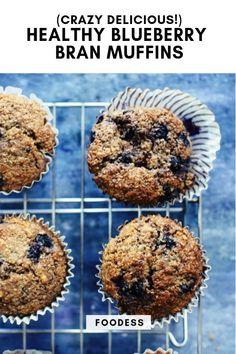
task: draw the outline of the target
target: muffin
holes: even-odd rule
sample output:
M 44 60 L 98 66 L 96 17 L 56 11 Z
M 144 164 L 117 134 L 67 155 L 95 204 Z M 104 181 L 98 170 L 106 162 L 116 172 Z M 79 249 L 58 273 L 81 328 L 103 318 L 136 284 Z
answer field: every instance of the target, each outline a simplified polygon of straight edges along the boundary
M 25 186 L 31 186 L 33 182 L 39 180 L 42 173 L 47 172 L 47 166 L 51 159 L 50 158 L 53 154 L 56 143 L 56 134 L 48 120 L 49 113 L 38 101 L 16 94 L 12 94 L 0 93 L 0 192 L 8 193 L 12 191 L 19 191 Z
M 189 169 L 190 159 L 192 148 L 189 135 L 182 121 L 167 109 L 155 108 L 136 107 L 131 109 L 106 112 L 99 116 L 91 132 L 90 144 L 88 148 L 88 163 L 89 171 L 94 174 L 94 182 L 106 193 L 120 201 L 128 203 L 143 205 L 152 205 L 160 202 L 171 201 L 194 185 L 194 175 Z
M 175 314 L 180 313 L 182 309 L 186 308 L 198 291 L 205 277 L 206 262 L 199 244 L 188 230 L 169 218 L 158 215 L 152 215 L 150 216 L 141 216 L 122 226 L 118 236 L 110 240 L 104 249 L 102 256 L 102 262 L 99 274 L 102 285 L 102 291 L 117 302 L 117 306 L 120 312 L 132 315 L 151 315 L 152 320 L 161 320 Z
M 38 310 L 42 310 L 46 307 L 51 305 L 61 293 L 63 291 L 68 273 L 68 261 L 66 252 L 60 239 L 55 232 L 40 220 L 35 218 L 29 219 L 19 216 L 7 216 L 1 220 L 0 227 L 0 315 L 19 317 L 21 318 L 32 314 L 36 314 Z

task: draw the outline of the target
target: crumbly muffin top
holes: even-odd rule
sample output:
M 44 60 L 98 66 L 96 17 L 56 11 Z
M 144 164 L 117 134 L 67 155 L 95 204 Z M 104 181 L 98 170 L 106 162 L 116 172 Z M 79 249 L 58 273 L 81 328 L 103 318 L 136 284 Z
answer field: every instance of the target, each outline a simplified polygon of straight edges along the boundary
M 202 252 L 198 243 L 188 230 L 169 218 L 158 215 L 152 215 L 135 219 L 121 227 L 119 235 L 111 240 L 106 246 L 103 253 L 100 275 L 104 292 L 117 301 L 120 312 L 135 315 L 151 315 L 153 320 L 157 319 L 159 320 L 170 315 L 174 315 L 186 307 L 200 286 L 204 277 L 205 263 Z
M 13 190 L 19 190 L 24 186 L 28 186 L 35 180 L 39 179 L 41 173 L 45 171 L 48 160 L 48 155 L 53 155 L 53 150 L 56 144 L 55 133 L 47 119 L 47 111 L 37 101 L 13 94 L 0 94 L 0 191 L 9 192 Z
M 148 205 L 171 200 L 192 186 L 194 182 L 194 175 L 189 171 L 190 157 L 192 149 L 188 133 L 182 121 L 168 110 L 161 108 L 151 108 L 137 107 L 127 110 L 110 112 L 106 112 L 99 116 L 97 121 L 91 132 L 91 141 L 88 151 L 88 162 L 89 170 L 95 175 L 94 179 L 98 186 L 105 192 L 119 200 L 126 202 L 137 204 L 146 204 Z
M 12 216 L 7 216 L 0 221 L 0 315 L 8 315 L 23 317 L 27 315 L 33 314 L 38 310 L 50 305 L 60 294 L 63 288 L 67 274 L 67 257 L 60 240 L 54 232 L 41 222 L 37 222 L 36 219 L 27 220 L 22 217 Z

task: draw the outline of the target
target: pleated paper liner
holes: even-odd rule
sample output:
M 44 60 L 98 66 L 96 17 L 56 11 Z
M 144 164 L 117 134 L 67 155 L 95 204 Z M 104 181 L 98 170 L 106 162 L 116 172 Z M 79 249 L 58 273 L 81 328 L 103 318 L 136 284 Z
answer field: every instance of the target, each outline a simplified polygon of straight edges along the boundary
M 51 128 L 55 134 L 55 142 L 52 154 L 44 154 L 44 157 L 46 162 L 46 166 L 45 171 L 41 172 L 37 179 L 32 181 L 29 185 L 21 186 L 23 187 L 19 190 L 12 190 L 8 192 L 0 190 L 0 195 L 9 195 L 12 193 L 20 193 L 25 189 L 31 189 L 35 182 L 40 182 L 43 176 L 47 174 L 49 170 L 49 167 L 55 155 L 55 150 L 59 143 L 58 138 L 58 131 L 55 127 L 54 128 L 50 122 L 51 122 L 53 118 L 52 114 L 47 106 L 45 106 L 42 100 L 38 98 L 35 94 L 31 93 L 28 97 L 22 94 L 22 89 L 14 87 L 9 86 L 4 89 L 4 88 L 0 86 L 0 94 L 12 94 L 17 96 L 21 96 L 29 100 L 33 100 L 37 102 L 45 112 L 45 118 L 47 121 L 46 125 L 50 125 Z
M 201 244 L 199 244 L 202 254 L 204 261 L 204 274 L 202 278 L 202 283 L 195 293 L 191 300 L 186 307 L 185 307 L 179 312 L 174 315 L 170 315 L 159 320 L 152 321 L 152 329 L 157 325 L 161 328 L 166 324 L 170 324 L 171 320 L 177 322 L 184 317 L 185 313 L 192 313 L 193 309 L 198 306 L 199 297 L 205 295 L 205 289 L 207 289 L 207 282 L 209 279 L 209 274 L 211 267 L 209 264 L 209 260 L 206 256 L 206 252 L 203 248 Z M 98 279 L 97 283 L 98 287 L 98 291 L 102 296 L 102 301 L 108 301 L 113 304 L 119 313 L 119 309 L 116 306 L 116 301 L 112 299 L 109 295 L 104 292 L 103 287 L 102 281 L 100 276 L 102 261 L 102 257 L 103 251 L 100 251 L 98 254 L 102 256 L 99 258 L 100 264 L 96 266 L 98 273 L 95 275 Z M 181 227 L 182 223 L 177 220 L 175 220 Z M 106 247 L 103 244 L 103 249 Z M 196 241 L 199 239 L 195 237 Z M 119 314 L 125 314 L 124 312 Z M 190 233 L 194 236 L 192 232 Z M 188 227 L 184 227 L 188 229 Z
M 219 126 L 215 120 L 214 114 L 209 110 L 207 106 L 194 97 L 177 89 L 173 89 L 165 88 L 164 90 L 158 89 L 152 91 L 148 89 L 142 90 L 139 88 L 128 88 L 116 95 L 105 109 L 107 113 L 118 110 L 131 109 L 135 107 L 157 107 L 167 109 L 183 121 L 187 131 L 189 133 L 192 145 L 192 151 L 189 170 L 195 175 L 195 184 L 184 193 L 180 193 L 178 197 L 173 199 L 172 203 L 178 201 L 182 202 L 183 198 L 192 199 L 193 196 L 199 196 L 202 190 L 208 189 L 209 173 L 213 167 L 213 162 L 216 157 L 216 153 L 220 148 L 220 140 L 221 138 Z
M 17 325 L 24 324 L 28 325 L 31 320 L 36 321 L 38 320 L 39 316 L 44 315 L 48 312 L 53 313 L 55 308 L 57 308 L 65 299 L 65 295 L 69 293 L 69 287 L 71 283 L 70 281 L 74 276 L 73 271 L 74 267 L 73 263 L 73 257 L 70 255 L 72 251 L 68 248 L 68 244 L 65 241 L 65 236 L 60 235 L 60 232 L 55 230 L 54 226 L 49 226 L 48 222 L 45 223 L 43 218 L 37 219 L 35 215 L 30 216 L 29 214 L 25 215 L 22 214 L 17 216 L 17 217 L 36 222 L 37 223 L 52 232 L 57 236 L 61 243 L 66 254 L 67 262 L 67 275 L 65 279 L 65 282 L 62 288 L 61 292 L 50 305 L 42 309 L 39 309 L 36 313 L 26 316 L 22 317 L 16 316 L 10 316 L 0 315 L 0 317 L 5 324 L 8 320 L 11 324 L 16 323 Z

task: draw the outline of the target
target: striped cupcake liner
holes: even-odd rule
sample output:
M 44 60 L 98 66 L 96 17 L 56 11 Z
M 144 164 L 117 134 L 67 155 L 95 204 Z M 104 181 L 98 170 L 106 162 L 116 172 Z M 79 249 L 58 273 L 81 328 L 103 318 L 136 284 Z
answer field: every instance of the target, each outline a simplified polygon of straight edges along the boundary
M 73 262 L 73 258 L 71 255 L 72 250 L 68 248 L 68 244 L 65 241 L 65 236 L 62 236 L 59 231 L 55 230 L 54 226 L 50 226 L 48 221 L 45 223 L 43 218 L 37 219 L 35 215 L 26 214 L 21 214 L 17 217 L 27 220 L 35 222 L 49 230 L 53 232 L 60 240 L 66 254 L 67 262 L 67 275 L 61 292 L 51 304 L 42 309 L 40 309 L 35 313 L 28 316 L 21 317 L 17 316 L 10 316 L 0 315 L 0 317 L 5 324 L 8 320 L 12 324 L 16 323 L 18 325 L 24 324 L 28 325 L 31 320 L 37 321 L 40 315 L 44 315 L 48 312 L 53 313 L 55 308 L 59 307 L 60 303 L 65 300 L 65 295 L 69 293 L 69 288 L 71 283 L 70 279 L 74 277 L 73 271 L 74 267 Z
M 8 86 L 4 89 L 1 85 L 0 87 L 0 94 L 13 94 L 17 96 L 21 96 L 29 100 L 33 100 L 37 102 L 45 111 L 45 118 L 47 121 L 46 125 L 50 125 L 51 128 L 55 134 L 55 143 L 52 154 L 51 155 L 45 154 L 44 155 L 46 163 L 46 166 L 45 171 L 41 172 L 41 173 L 37 179 L 32 181 L 31 184 L 23 186 L 20 190 L 12 190 L 8 192 L 0 190 L 0 194 L 8 196 L 9 195 L 13 193 L 20 193 L 25 189 L 31 189 L 35 182 L 39 182 L 42 180 L 43 176 L 47 174 L 49 170 L 50 165 L 52 162 L 55 155 L 55 150 L 59 144 L 58 135 L 58 130 L 54 127 L 52 126 L 51 121 L 53 120 L 53 116 L 51 112 L 47 106 L 45 106 L 44 102 L 40 99 L 34 94 L 33 93 L 29 95 L 29 97 L 26 96 L 22 94 L 22 89 L 14 87 Z
M 163 328 L 165 324 L 170 324 L 171 320 L 177 323 L 180 319 L 184 317 L 186 313 L 192 313 L 193 309 L 198 306 L 199 298 L 205 295 L 205 291 L 208 287 L 207 283 L 209 279 L 209 272 L 211 271 L 211 267 L 209 264 L 209 260 L 206 255 L 206 251 L 202 248 L 204 247 L 199 243 L 199 246 L 201 250 L 204 261 L 204 274 L 202 278 L 202 283 L 200 287 L 196 291 L 194 295 L 188 304 L 179 312 L 174 315 L 170 315 L 159 320 L 152 321 L 152 329 L 156 326 Z M 102 295 L 102 301 L 108 301 L 113 304 L 119 313 L 119 310 L 116 305 L 118 303 L 108 295 L 104 290 L 103 284 L 100 276 L 102 263 L 102 259 L 103 251 L 106 245 L 103 245 L 103 250 L 99 252 L 100 257 L 99 258 L 99 265 L 95 266 L 98 272 L 94 277 L 98 278 L 97 284 L 98 288 L 98 292 Z M 199 242 L 199 237 L 195 237 L 193 233 L 189 231 L 189 226 L 184 227 L 190 232 L 195 239 Z M 182 223 L 177 220 L 173 220 L 177 223 L 182 227 Z M 127 313 L 122 313 L 120 314 L 125 315 Z
M 148 89 L 142 90 L 139 88 L 128 88 L 116 95 L 105 109 L 107 113 L 117 110 L 129 109 L 135 107 L 157 107 L 167 109 L 183 121 L 187 131 L 188 131 L 192 145 L 192 151 L 189 170 L 195 175 L 195 184 L 184 193 L 180 193 L 179 196 L 171 201 L 173 203 L 177 201 L 182 202 L 184 197 L 190 200 L 195 196 L 199 196 L 202 190 L 208 189 L 209 173 L 213 167 L 213 162 L 216 157 L 216 153 L 220 148 L 220 144 L 221 136 L 219 126 L 215 120 L 214 114 L 210 111 L 206 105 L 201 103 L 198 99 L 182 91 L 166 88 L 162 90 L 158 89 L 152 91 Z

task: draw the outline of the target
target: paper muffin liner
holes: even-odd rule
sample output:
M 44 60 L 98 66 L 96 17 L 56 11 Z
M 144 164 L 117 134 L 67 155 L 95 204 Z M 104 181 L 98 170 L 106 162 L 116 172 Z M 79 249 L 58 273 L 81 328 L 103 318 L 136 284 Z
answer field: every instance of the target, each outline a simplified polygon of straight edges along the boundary
M 55 150 L 58 145 L 59 145 L 58 134 L 58 130 L 50 123 L 53 119 L 53 116 L 49 108 L 45 105 L 43 101 L 34 94 L 32 92 L 28 97 L 22 94 L 22 89 L 14 87 L 8 86 L 4 89 L 1 85 L 0 88 L 0 94 L 13 94 L 17 96 L 21 96 L 27 99 L 36 101 L 39 105 L 40 103 L 41 108 L 45 110 L 47 123 L 45 124 L 50 126 L 55 134 L 55 142 L 52 154 L 44 154 L 44 155 L 46 162 L 46 166 L 45 171 L 41 172 L 38 178 L 32 181 L 31 184 L 23 186 L 20 190 L 12 190 L 8 192 L 0 190 L 0 195 L 9 195 L 13 193 L 20 193 L 25 189 L 31 189 L 35 182 L 39 182 L 43 179 L 41 178 L 48 173 L 50 164 L 51 164 L 53 159 L 55 155 Z
M 178 354 L 177 352 L 172 350 L 173 349 L 169 349 L 165 350 L 161 348 L 157 348 L 156 350 L 146 349 L 143 354 L 154 354 L 158 351 L 159 351 L 163 354 L 167 354 L 165 353 L 172 354 Z
M 202 282 L 200 287 L 196 291 L 194 295 L 188 304 L 179 312 L 174 315 L 169 314 L 171 315 L 164 317 L 160 320 L 153 320 L 150 327 L 154 328 L 157 324 L 161 329 L 166 324 L 170 324 L 171 320 L 178 322 L 180 318 L 184 318 L 185 313 L 192 313 L 193 309 L 198 306 L 198 302 L 200 297 L 205 295 L 205 291 L 208 287 L 207 282 L 210 278 L 208 273 L 210 272 L 211 268 L 208 257 L 206 257 L 206 252 L 203 248 L 199 241 L 199 238 L 194 236 L 194 234 L 190 231 L 188 226 L 183 227 L 186 228 L 188 230 L 198 243 L 200 247 L 202 254 L 204 262 L 204 273 L 202 277 Z M 102 244 L 103 250 L 99 252 L 100 257 L 99 260 L 100 264 L 97 265 L 96 268 L 99 272 L 94 276 L 99 279 L 96 283 L 98 287 L 98 291 L 102 296 L 102 301 L 108 301 L 113 304 L 117 304 L 117 301 L 111 298 L 103 289 L 104 289 L 100 275 L 102 262 L 102 256 L 105 245 Z M 175 219 L 174 221 L 182 227 L 182 223 Z M 126 313 L 120 313 L 119 309 L 115 306 L 121 315 L 126 315 Z
M 31 320 L 36 321 L 40 315 L 44 315 L 48 312 L 53 313 L 55 308 L 59 306 L 61 301 L 62 303 L 65 299 L 65 295 L 69 293 L 70 279 L 74 277 L 73 268 L 74 270 L 73 259 L 71 255 L 72 250 L 68 248 L 68 244 L 65 241 L 65 236 L 60 235 L 60 231 L 56 231 L 54 226 L 50 226 L 48 222 L 44 222 L 44 218 L 37 219 L 35 215 L 31 215 L 27 213 L 26 215 L 24 214 L 17 215 L 13 214 L 10 216 L 16 216 L 23 219 L 31 221 L 36 221 L 38 224 L 43 226 L 54 233 L 60 240 L 64 250 L 66 254 L 67 262 L 67 275 L 61 292 L 52 303 L 44 308 L 39 310 L 35 313 L 27 316 L 22 317 L 16 316 L 10 316 L 0 315 L 0 317 L 5 324 L 8 320 L 12 325 L 15 321 L 17 325 L 24 324 L 28 325 Z
M 142 91 L 140 88 L 129 88 L 129 87 L 112 99 L 111 103 L 105 107 L 104 111 L 109 112 L 117 110 L 122 110 L 137 107 L 151 107 L 166 108 L 183 121 L 185 124 L 186 129 L 189 133 L 192 146 L 192 150 L 189 170 L 195 175 L 195 181 L 193 186 L 184 193 L 180 193 L 178 197 L 173 198 L 170 202 L 174 203 L 177 201 L 183 202 L 183 198 L 192 199 L 194 195 L 199 196 L 202 190 L 208 189 L 209 173 L 213 167 L 213 162 L 216 157 L 216 153 L 220 148 L 220 142 L 221 138 L 219 126 L 215 120 L 214 114 L 210 111 L 206 105 L 201 103 L 198 99 L 177 89 L 157 89 L 153 91 L 146 89 Z

